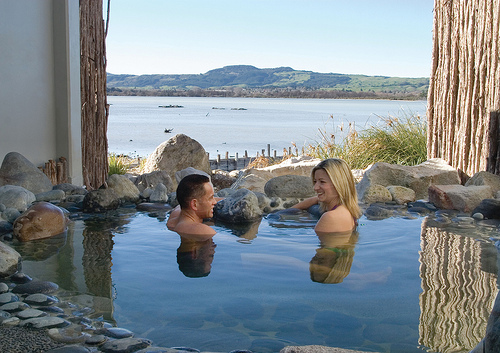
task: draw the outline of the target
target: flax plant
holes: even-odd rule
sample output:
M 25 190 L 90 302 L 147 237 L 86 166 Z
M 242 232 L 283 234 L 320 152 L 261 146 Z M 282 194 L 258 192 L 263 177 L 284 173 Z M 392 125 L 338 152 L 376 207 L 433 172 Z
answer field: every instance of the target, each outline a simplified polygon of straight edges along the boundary
M 335 133 L 330 133 L 325 129 L 319 130 L 321 141 L 306 146 L 306 154 L 322 159 L 331 158 L 342 158 L 354 169 L 363 169 L 376 162 L 384 162 L 403 165 L 415 165 L 423 162 L 427 159 L 426 140 L 426 121 L 417 115 L 406 115 L 401 118 L 390 116 L 385 118 L 379 116 L 380 123 L 369 127 L 358 133 L 353 123 L 349 123 L 348 130 L 340 143 L 335 142 Z M 342 124 L 339 132 L 344 132 Z
M 113 153 L 112 153 L 108 155 L 109 172 L 108 175 L 117 174 L 125 174 L 128 170 L 130 167 L 130 162 L 128 158 L 124 156 L 117 155 Z

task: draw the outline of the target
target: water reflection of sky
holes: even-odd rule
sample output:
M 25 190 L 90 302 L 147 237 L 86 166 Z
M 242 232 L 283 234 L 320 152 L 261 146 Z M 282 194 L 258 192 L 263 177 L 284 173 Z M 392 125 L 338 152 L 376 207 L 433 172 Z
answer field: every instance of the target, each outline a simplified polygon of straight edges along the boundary
M 487 320 L 497 292 L 496 250 L 487 237 L 497 234 L 496 228 L 475 229 L 477 237 L 471 229 L 449 228 L 440 231 L 430 220 L 393 218 L 381 221 L 361 219 L 356 238 L 342 242 L 332 239 L 320 242 L 306 218 L 281 220 L 264 219 L 258 224 L 234 230 L 217 224 L 209 274 L 194 278 L 180 272 L 177 254 L 182 245 L 179 235 L 166 229 L 164 215 L 129 212 L 112 217 L 74 221 L 66 239 L 52 255 L 37 259 L 31 256 L 24 264 L 24 270 L 32 276 L 58 283 L 61 287 L 79 293 L 94 294 L 95 301 L 106 319 L 154 341 L 159 346 L 189 346 L 208 351 L 230 351 L 236 349 L 267 351 L 287 345 L 317 344 L 355 349 L 385 352 L 420 352 L 426 347 L 439 352 L 467 352 L 484 337 Z M 332 274 L 329 281 L 314 280 L 325 276 L 313 274 L 318 251 L 323 256 L 321 266 L 338 266 L 345 272 Z M 28 245 L 18 247 L 21 253 L 30 251 Z M 483 241 L 474 240 L 482 233 Z

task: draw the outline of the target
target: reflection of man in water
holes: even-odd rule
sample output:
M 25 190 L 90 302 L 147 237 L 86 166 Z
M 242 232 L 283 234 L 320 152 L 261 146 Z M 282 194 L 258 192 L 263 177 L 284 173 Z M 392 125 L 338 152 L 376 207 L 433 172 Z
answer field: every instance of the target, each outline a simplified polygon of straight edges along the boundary
M 345 277 L 349 274 L 354 255 L 354 248 L 358 238 L 358 232 L 354 232 L 338 233 L 329 233 L 317 234 L 320 241 L 320 248 L 317 249 L 315 255 L 310 262 L 310 270 L 311 280 L 315 282 L 326 283 L 341 283 Z
M 183 178 L 178 185 L 176 193 L 179 204 L 170 214 L 169 220 L 167 222 L 167 228 L 176 232 L 182 235 L 198 235 L 206 238 L 198 240 L 204 240 L 216 234 L 215 230 L 202 222 L 205 219 L 213 217 L 213 209 L 218 200 L 214 196 L 214 190 L 209 178 L 205 175 L 196 174 L 192 174 Z
M 177 261 L 179 266 L 179 270 L 187 277 L 203 277 L 208 276 L 211 270 L 211 266 L 214 256 L 216 245 L 211 238 L 204 241 L 198 241 L 181 237 L 181 243 L 177 251 Z

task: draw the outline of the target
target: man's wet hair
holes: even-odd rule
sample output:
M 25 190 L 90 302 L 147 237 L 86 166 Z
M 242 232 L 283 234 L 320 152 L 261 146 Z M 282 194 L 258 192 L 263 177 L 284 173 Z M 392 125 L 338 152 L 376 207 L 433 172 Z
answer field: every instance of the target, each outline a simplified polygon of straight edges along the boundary
M 205 194 L 204 184 L 210 182 L 210 178 L 205 175 L 197 174 L 190 174 L 182 179 L 179 183 L 177 189 L 176 194 L 177 200 L 182 210 L 188 208 L 191 200 L 200 198 Z

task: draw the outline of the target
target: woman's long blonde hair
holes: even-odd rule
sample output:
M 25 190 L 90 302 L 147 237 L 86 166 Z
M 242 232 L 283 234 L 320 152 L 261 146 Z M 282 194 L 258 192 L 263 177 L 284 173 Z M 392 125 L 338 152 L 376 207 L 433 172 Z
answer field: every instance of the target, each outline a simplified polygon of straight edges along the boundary
M 317 170 L 322 169 L 327 173 L 335 188 L 339 196 L 339 204 L 344 205 L 355 219 L 357 219 L 362 215 L 358 202 L 357 192 L 356 190 L 354 178 L 351 170 L 344 160 L 336 158 L 330 158 L 322 161 L 313 168 L 311 175 L 314 184 L 314 175 Z M 322 211 L 326 211 L 326 205 L 320 204 Z

